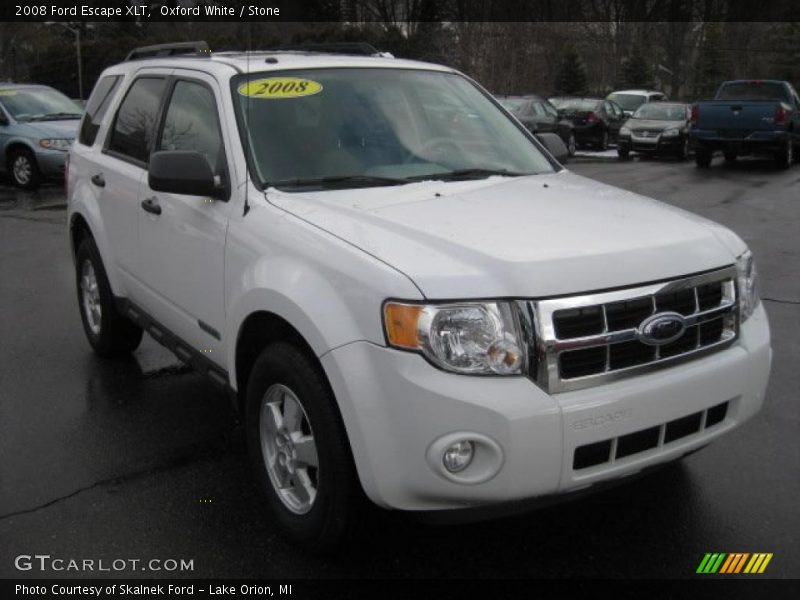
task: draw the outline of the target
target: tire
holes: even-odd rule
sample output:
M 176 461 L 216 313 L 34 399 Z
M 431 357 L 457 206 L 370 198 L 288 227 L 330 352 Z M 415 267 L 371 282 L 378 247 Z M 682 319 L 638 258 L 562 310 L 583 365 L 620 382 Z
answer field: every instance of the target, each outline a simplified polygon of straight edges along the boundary
M 570 132 L 567 142 L 568 156 L 570 157 L 574 157 L 577 149 L 577 145 L 574 133 Z
M 695 158 L 696 166 L 700 168 L 707 168 L 710 166 L 712 159 L 712 155 L 711 151 L 698 149 L 695 152 Z
M 685 161 L 689 154 L 689 143 L 688 139 L 685 139 L 679 148 L 676 153 L 676 158 L 680 161 Z
M 256 361 L 249 378 L 246 392 L 245 425 L 250 458 L 272 518 L 283 535 L 291 542 L 306 549 L 323 553 L 332 552 L 348 542 L 353 535 L 357 516 L 364 497 L 358 482 L 347 436 L 332 394 L 320 369 L 306 355 L 291 344 L 280 342 L 266 346 Z M 299 418 L 286 420 L 286 410 Z M 304 451 L 295 443 L 304 437 Z
M 788 169 L 794 161 L 794 148 L 792 143 L 789 139 L 784 145 L 782 149 L 775 153 L 775 165 L 780 169 Z
M 630 157 L 630 152 L 628 149 L 618 148 L 617 152 L 619 160 L 628 160 Z
M 80 244 L 76 254 L 76 283 L 79 309 L 85 334 L 95 353 L 104 358 L 110 358 L 128 355 L 138 347 L 143 335 L 142 329 L 120 314 L 115 305 L 113 296 L 102 261 L 93 239 L 86 237 Z
M 726 151 L 723 153 L 725 162 L 730 164 L 735 162 L 737 160 L 738 156 L 737 152 L 731 151 Z
M 26 148 L 20 148 L 12 151 L 9 155 L 7 167 L 7 171 L 14 186 L 22 189 L 33 190 L 40 186 L 42 178 L 38 165 L 33 152 Z
M 607 130 L 603 130 L 600 140 L 597 145 L 597 150 L 604 151 L 608 150 L 609 144 L 609 134 Z

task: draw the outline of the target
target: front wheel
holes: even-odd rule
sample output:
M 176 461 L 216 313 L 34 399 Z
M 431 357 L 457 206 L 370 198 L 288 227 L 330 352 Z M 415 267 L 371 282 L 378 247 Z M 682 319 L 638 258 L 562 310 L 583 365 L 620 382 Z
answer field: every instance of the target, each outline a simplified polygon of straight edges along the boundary
M 115 308 L 114 297 L 99 252 L 93 240 L 87 237 L 81 242 L 76 254 L 76 279 L 79 308 L 85 334 L 91 346 L 98 355 L 109 358 L 127 355 L 138 347 L 143 335 L 143 330 L 125 317 Z
M 8 163 L 8 170 L 13 184 L 22 189 L 32 190 L 38 188 L 41 183 L 41 174 L 33 152 L 26 148 L 21 148 L 12 151 L 9 156 Z
M 689 143 L 688 139 L 684 139 L 684 140 L 680 145 L 676 153 L 677 160 L 684 161 L 688 157 L 689 153 Z
M 626 148 L 618 147 L 617 153 L 620 160 L 628 160 L 630 155 L 630 151 Z
M 347 540 L 353 531 L 361 495 L 345 430 L 335 404 L 335 400 L 320 369 L 302 352 L 293 345 L 281 342 L 267 346 L 256 361 L 248 382 L 246 394 L 246 430 L 250 457 L 271 515 L 279 529 L 291 542 L 314 551 L 330 552 Z

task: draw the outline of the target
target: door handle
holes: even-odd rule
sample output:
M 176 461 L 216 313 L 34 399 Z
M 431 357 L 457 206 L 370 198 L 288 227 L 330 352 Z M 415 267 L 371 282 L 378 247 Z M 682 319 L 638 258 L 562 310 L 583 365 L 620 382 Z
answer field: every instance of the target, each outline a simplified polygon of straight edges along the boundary
M 95 185 L 99 187 L 105 187 L 105 180 L 102 173 L 98 173 L 100 174 L 96 174 L 91 177 L 91 182 Z
M 161 215 L 162 210 L 155 195 L 142 201 L 141 206 L 145 211 L 157 215 Z

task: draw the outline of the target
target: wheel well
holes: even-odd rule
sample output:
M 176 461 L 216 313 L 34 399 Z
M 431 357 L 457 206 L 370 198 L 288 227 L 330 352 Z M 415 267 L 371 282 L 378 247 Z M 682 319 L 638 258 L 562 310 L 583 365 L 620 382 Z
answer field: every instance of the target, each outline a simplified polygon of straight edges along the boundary
M 5 153 L 5 159 L 6 167 L 8 167 L 11 157 L 15 151 L 20 150 L 25 150 L 29 152 L 33 152 L 26 144 L 19 142 L 14 142 L 7 147 Z
M 70 225 L 70 236 L 73 253 L 77 252 L 78 247 L 84 238 L 93 238 L 92 234 L 88 224 L 84 218 L 80 215 L 74 215 Z
M 311 360 L 320 370 L 324 374 L 324 370 L 319 360 L 313 350 L 300 333 L 288 321 L 273 313 L 264 311 L 251 314 L 246 318 L 239 331 L 236 345 L 235 362 L 239 409 L 243 408 L 242 404 L 246 395 L 246 386 L 253 366 L 259 355 L 266 345 L 279 341 L 287 342 L 293 344 Z

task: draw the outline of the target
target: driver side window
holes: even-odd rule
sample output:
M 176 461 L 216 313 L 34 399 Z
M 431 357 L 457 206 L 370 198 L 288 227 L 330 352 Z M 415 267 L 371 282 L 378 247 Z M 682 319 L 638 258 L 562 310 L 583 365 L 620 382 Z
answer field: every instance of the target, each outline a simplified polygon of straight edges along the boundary
M 222 171 L 222 142 L 218 115 L 213 93 L 205 86 L 199 83 L 187 81 L 178 81 L 175 85 L 170 99 L 158 145 L 158 150 L 193 150 L 204 154 L 215 174 L 220 175 Z

